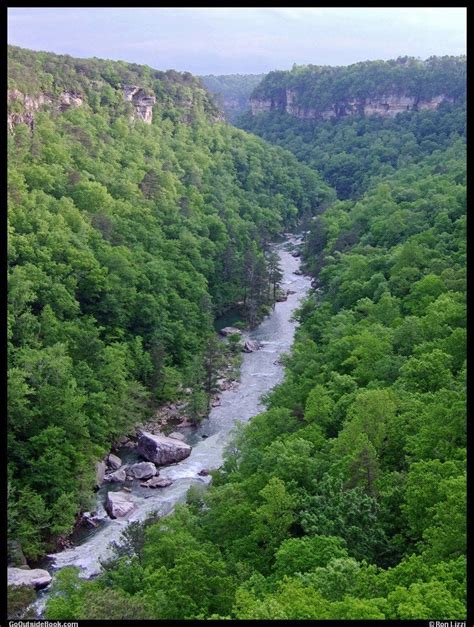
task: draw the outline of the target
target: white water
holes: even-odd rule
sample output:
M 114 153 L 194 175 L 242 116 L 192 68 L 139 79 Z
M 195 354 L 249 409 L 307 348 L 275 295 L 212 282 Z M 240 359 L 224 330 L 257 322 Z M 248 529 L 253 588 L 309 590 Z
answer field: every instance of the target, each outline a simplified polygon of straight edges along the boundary
M 198 428 L 189 431 L 186 439 L 193 447 L 191 455 L 181 462 L 160 469 L 160 477 L 173 479 L 173 484 L 167 488 L 154 490 L 139 487 L 137 481 L 132 489 L 137 508 L 125 519 L 110 520 L 104 510 L 104 500 L 108 489 L 120 489 L 119 485 L 105 486 L 98 492 L 96 510 L 104 519 L 100 527 L 91 531 L 89 537 L 75 547 L 50 555 L 51 562 L 49 568 L 52 573 L 66 566 L 75 566 L 81 569 L 80 576 L 88 578 L 99 573 L 101 569 L 100 563 L 112 555 L 111 542 L 118 543 L 123 530 L 131 521 L 144 520 L 152 511 L 160 517 L 171 512 L 175 504 L 186 500 L 186 494 L 190 486 L 197 483 L 209 483 L 211 478 L 198 476 L 199 471 L 215 469 L 222 465 L 224 451 L 236 423 L 245 422 L 264 409 L 260 398 L 283 379 L 283 368 L 279 361 L 279 357 L 290 350 L 293 340 L 295 323 L 291 318 L 300 301 L 306 294 L 310 286 L 310 278 L 294 274 L 299 268 L 300 260 L 286 250 L 286 242 L 276 246 L 283 274 L 282 289 L 294 291 L 285 302 L 277 303 L 271 314 L 254 330 L 244 335 L 261 343 L 262 347 L 258 352 L 244 354 L 239 383 L 234 389 L 223 391 L 220 396 L 220 405 L 212 409 L 208 419 L 204 420 Z M 38 613 L 42 613 L 47 594 L 46 590 L 41 593 L 36 605 Z M 298 244 L 299 240 L 292 238 L 287 243 Z

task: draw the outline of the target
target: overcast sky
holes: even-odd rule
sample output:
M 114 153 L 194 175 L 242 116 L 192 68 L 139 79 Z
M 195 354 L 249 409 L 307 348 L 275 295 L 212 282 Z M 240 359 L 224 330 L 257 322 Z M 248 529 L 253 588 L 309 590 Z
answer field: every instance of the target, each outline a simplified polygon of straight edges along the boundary
M 8 33 L 9 43 L 27 48 L 68 54 L 78 57 L 98 57 L 147 64 L 156 69 L 174 69 L 198 74 L 257 73 L 290 68 L 293 63 L 340 65 L 371 59 L 387 59 L 407 55 L 425 58 L 431 55 L 465 54 L 466 40 L 466 8 L 219 8 L 215 9 L 137 8 L 9 8 Z

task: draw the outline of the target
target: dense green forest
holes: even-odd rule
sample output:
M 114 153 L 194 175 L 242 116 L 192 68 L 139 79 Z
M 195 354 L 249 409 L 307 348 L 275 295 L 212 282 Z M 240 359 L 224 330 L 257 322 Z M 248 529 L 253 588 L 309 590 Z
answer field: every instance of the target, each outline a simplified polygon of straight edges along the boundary
M 249 100 L 253 91 L 266 75 L 264 74 L 232 74 L 230 75 L 209 75 L 201 76 L 200 79 L 209 92 L 214 95 L 216 103 L 223 111 L 226 117 L 229 121 L 234 122 L 238 116 L 250 108 Z
M 322 174 L 327 182 L 335 188 L 340 199 L 360 198 L 375 178 L 382 180 L 400 168 L 420 161 L 435 151 L 449 147 L 455 139 L 466 135 L 466 109 L 464 99 L 455 104 L 446 102 L 441 104 L 437 110 L 401 113 L 394 118 L 351 116 L 336 120 L 301 120 L 281 111 L 277 111 L 255 115 L 248 113 L 239 117 L 236 123 L 242 128 L 293 152 L 297 158 Z
M 250 322 L 265 310 L 269 274 L 265 251 L 270 240 L 284 229 L 292 228 L 302 215 L 313 215 L 335 195 L 316 173 L 298 163 L 293 155 L 216 120 L 216 110 L 209 95 L 191 75 L 157 72 L 145 67 L 94 59 L 86 60 L 10 48 L 10 88 L 32 96 L 47 94 L 53 101 L 35 113 L 34 127 L 16 123 L 8 137 L 9 163 L 9 296 L 8 300 L 9 416 L 8 461 L 9 536 L 30 560 L 39 557 L 72 529 L 78 511 L 90 508 L 94 481 L 94 462 L 107 453 L 113 441 L 146 416 L 157 403 L 175 399 L 182 388 L 190 384 L 200 391 L 196 374 L 201 371 L 214 317 L 237 301 L 245 299 Z M 133 104 L 124 101 L 121 84 L 142 85 L 156 95 L 152 125 L 133 118 Z M 81 93 L 83 105 L 60 112 L 54 104 L 64 90 Z M 18 98 L 10 104 L 20 114 Z
M 191 490 L 187 505 L 178 507 L 175 514 L 143 529 L 130 529 L 124 548 L 98 579 L 80 584 L 72 568 L 63 570 L 56 579 L 56 595 L 48 602 L 48 618 L 113 617 L 279 619 L 463 619 L 466 610 L 465 345 L 465 153 L 461 140 L 445 151 L 438 151 L 418 164 L 408 166 L 369 190 L 360 201 L 339 201 L 315 220 L 306 244 L 305 260 L 319 286 L 298 314 L 301 323 L 283 383 L 270 394 L 268 408 L 242 429 L 228 452 L 224 467 L 214 474 L 214 485 L 207 493 Z
M 62 113 L 37 112 L 33 131 L 19 123 L 10 135 L 10 210 L 9 357 L 10 389 L 9 486 L 11 533 L 30 557 L 39 556 L 52 536 L 68 532 L 78 507 L 85 506 L 93 484 L 93 464 L 114 439 L 154 403 L 179 393 L 210 335 L 213 316 L 246 295 L 261 309 L 256 275 L 264 277 L 266 244 L 282 230 L 305 224 L 303 266 L 312 277 L 313 288 L 297 314 L 299 326 L 292 352 L 285 360 L 285 379 L 266 398 L 267 409 L 239 428 L 209 489 L 190 488 L 187 501 L 166 518 L 129 525 L 114 557 L 95 580 L 81 580 L 75 568 L 65 568 L 56 575 L 46 612 L 47 619 L 466 619 L 466 395 L 465 246 L 466 203 L 465 114 L 461 98 L 434 111 L 404 113 L 390 120 L 377 117 L 308 122 L 275 112 L 242 121 L 251 130 L 295 153 L 302 163 L 287 151 L 220 122 L 211 102 L 192 78 L 109 62 L 79 60 L 12 49 L 14 62 L 34 70 L 36 82 L 59 92 L 67 87 L 65 76 L 77 76 L 82 94 L 93 79 L 98 98 Z M 132 120 L 120 90 L 122 72 L 130 72 L 125 81 L 152 89 L 157 98 L 151 126 Z M 424 65 L 407 60 L 415 87 L 424 95 L 432 94 Z M 440 76 L 457 83 L 459 64 L 442 58 L 429 60 Z M 379 64 L 379 81 L 393 84 L 401 60 Z M 60 84 L 41 75 L 50 56 L 52 67 L 64 67 Z M 334 155 L 338 158 L 332 171 L 326 162 Z
M 439 57 L 433 56 L 424 61 L 413 57 L 400 57 L 394 60 L 384 61 L 367 61 L 345 66 L 294 65 L 291 71 L 272 71 L 253 90 L 252 98 L 263 99 L 273 99 L 276 103 L 285 100 L 286 90 L 291 90 L 295 95 L 297 105 L 312 107 L 319 111 L 323 111 L 339 101 L 350 101 L 354 99 L 363 99 L 391 94 L 411 96 L 424 101 L 440 94 L 456 99 L 466 94 L 466 57 L 447 56 Z

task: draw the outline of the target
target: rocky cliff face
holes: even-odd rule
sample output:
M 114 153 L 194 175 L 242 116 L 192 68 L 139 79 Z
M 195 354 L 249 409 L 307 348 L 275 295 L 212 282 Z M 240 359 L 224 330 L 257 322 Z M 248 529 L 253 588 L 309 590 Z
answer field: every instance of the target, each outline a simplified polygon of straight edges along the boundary
M 48 107 L 55 108 L 59 111 L 64 111 L 72 107 L 77 107 L 83 105 L 83 96 L 78 93 L 70 91 L 63 92 L 57 96 L 45 93 L 41 93 L 34 96 L 24 94 L 18 90 L 15 89 L 8 91 L 7 97 L 10 110 L 7 116 L 8 125 L 10 130 L 17 124 L 22 123 L 27 124 L 32 130 L 34 127 L 34 119 L 37 112 Z
M 123 88 L 125 102 L 126 101 L 132 102 L 135 108 L 135 116 L 148 124 L 152 123 L 153 114 L 152 109 L 156 102 L 156 97 L 147 93 L 143 88 L 133 85 L 124 85 Z
M 453 102 L 453 99 L 443 94 L 434 97 L 428 100 L 421 100 L 414 96 L 389 94 L 376 97 L 372 97 L 335 102 L 329 109 L 318 109 L 314 107 L 306 107 L 298 104 L 297 93 L 287 88 L 283 95 L 274 99 L 250 99 L 252 115 L 276 110 L 285 112 L 300 119 L 324 119 L 339 118 L 356 115 L 368 116 L 377 114 L 383 117 L 393 117 L 402 112 L 415 110 L 436 109 L 442 101 Z

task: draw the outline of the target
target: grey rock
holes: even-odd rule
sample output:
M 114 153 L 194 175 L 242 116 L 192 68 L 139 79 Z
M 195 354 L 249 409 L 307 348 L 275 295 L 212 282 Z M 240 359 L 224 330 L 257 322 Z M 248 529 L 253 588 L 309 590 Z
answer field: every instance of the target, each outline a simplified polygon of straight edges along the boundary
M 172 484 L 172 480 L 164 478 L 154 477 L 147 481 L 140 484 L 142 487 L 155 488 L 162 488 L 170 486 Z
M 220 334 L 226 337 L 230 335 L 232 335 L 236 334 L 241 335 L 242 332 L 238 328 L 229 326 L 230 327 L 225 327 L 220 330 Z
M 122 491 L 117 492 L 108 492 L 105 507 L 110 517 L 114 519 L 116 518 L 123 517 L 130 513 L 135 507 L 134 501 L 129 493 Z
M 110 467 L 114 470 L 115 470 L 119 469 L 122 465 L 122 460 L 117 456 L 111 453 L 108 456 L 107 460 Z
M 106 469 L 106 465 L 104 461 L 101 461 L 96 463 L 96 487 L 100 487 L 104 480 Z
M 128 466 L 126 470 L 127 476 L 133 479 L 149 479 L 157 474 L 157 469 L 154 463 L 150 462 L 141 462 Z
M 52 581 L 52 577 L 47 570 L 39 569 L 30 569 L 16 568 L 12 567 L 7 569 L 8 585 L 11 586 L 25 586 L 37 588 L 43 588 L 49 585 Z
M 191 446 L 176 439 L 167 437 L 163 435 L 156 435 L 146 432 L 142 432 L 141 436 L 138 442 L 137 450 L 144 458 L 158 465 L 170 464 L 178 462 L 188 457 L 191 453 Z
M 247 339 L 244 344 L 242 349 L 244 353 L 249 353 L 257 351 L 260 349 L 260 343 L 254 340 Z
M 125 468 L 121 468 L 112 473 L 107 474 L 104 479 L 105 483 L 120 482 L 125 482 L 127 478 L 127 474 L 126 473 Z
M 168 437 L 182 441 L 186 440 L 184 434 L 174 431 L 168 435 Z

